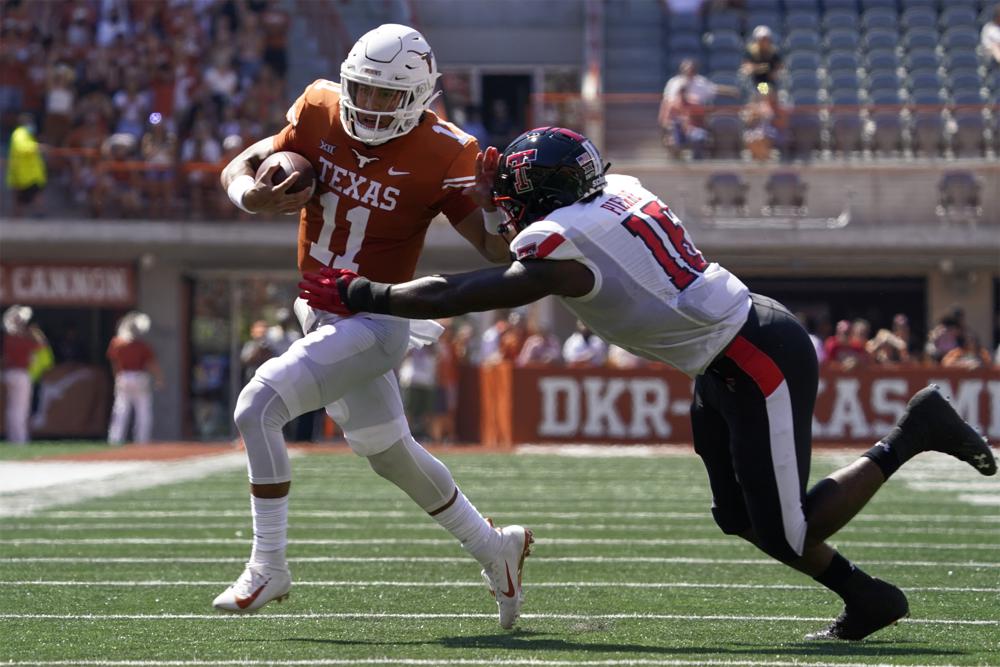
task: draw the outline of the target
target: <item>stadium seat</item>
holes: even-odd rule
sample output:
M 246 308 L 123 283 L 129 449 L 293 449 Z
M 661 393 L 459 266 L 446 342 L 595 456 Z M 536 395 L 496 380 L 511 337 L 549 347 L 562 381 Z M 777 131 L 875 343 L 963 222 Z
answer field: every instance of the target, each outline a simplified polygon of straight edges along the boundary
M 776 6 L 779 4 L 773 0 L 745 0 L 744 5 L 745 9 L 749 12 L 762 11 L 776 11 Z
M 742 54 L 745 49 L 744 41 L 742 37 L 738 32 L 727 30 L 719 30 L 709 33 L 705 33 L 704 38 L 705 47 L 712 52 L 736 52 Z
M 795 30 L 803 29 L 815 31 L 818 31 L 820 27 L 820 21 L 819 14 L 814 12 L 808 12 L 796 11 L 786 15 L 785 27 L 788 32 Z
M 873 8 L 881 8 L 890 9 L 894 11 L 896 10 L 896 0 L 861 0 L 860 3 L 863 12 Z
M 787 12 L 802 11 L 809 11 L 818 14 L 820 10 L 820 4 L 818 0 L 784 0 L 784 7 Z
M 937 14 L 932 8 L 920 6 L 905 9 L 901 17 L 901 25 L 902 29 L 907 31 L 915 28 L 936 29 L 938 20 Z
M 904 33 L 902 41 L 903 46 L 907 51 L 924 50 L 935 50 L 939 41 L 939 36 L 936 30 L 928 28 L 914 28 Z
M 942 28 L 946 30 L 953 27 L 962 26 L 970 27 L 975 29 L 978 23 L 978 18 L 976 10 L 968 6 L 946 6 L 943 10 L 940 17 L 940 24 Z
M 897 33 L 886 30 L 872 30 L 865 34 L 862 41 L 865 50 L 868 51 L 887 49 L 891 50 L 895 48 L 899 41 L 899 37 Z
M 712 214 L 717 214 L 728 211 L 739 213 L 745 215 L 747 211 L 746 197 L 749 186 L 739 175 L 733 172 L 717 172 L 710 175 L 706 182 L 706 188 L 708 192 L 708 200 L 707 204 Z
M 796 108 L 807 107 L 817 107 L 820 103 L 818 89 L 804 88 L 792 89 L 791 94 L 792 103 Z
M 937 0 L 901 0 L 901 4 L 904 9 L 919 7 L 936 11 L 939 1 Z
M 818 53 L 813 51 L 795 51 L 788 54 L 786 62 L 789 71 L 804 70 L 818 70 L 820 66 L 820 58 Z
M 942 37 L 941 42 L 946 52 L 950 52 L 958 50 L 975 50 L 979 43 L 979 34 L 975 29 L 964 26 L 947 29 Z
M 948 54 L 945 64 L 950 73 L 961 70 L 978 70 L 979 64 L 979 60 L 975 52 L 959 50 Z
M 951 96 L 951 104 L 959 106 L 974 106 L 978 107 L 982 105 L 984 101 L 979 90 L 955 90 Z
M 856 51 L 860 41 L 860 37 L 856 30 L 848 29 L 845 28 L 832 30 L 826 34 L 825 44 L 827 51 Z
M 926 49 L 916 49 L 909 52 L 904 61 L 907 70 L 911 72 L 926 70 L 933 71 L 937 71 L 939 59 L 935 51 Z
M 672 35 L 669 41 L 669 46 L 672 52 L 694 53 L 698 53 L 702 50 L 703 44 L 699 35 L 682 33 Z
M 824 0 L 824 6 L 827 11 L 848 11 L 853 12 L 856 14 L 858 10 L 858 5 L 857 0 Z
M 833 106 L 856 106 L 860 105 L 859 92 L 855 86 L 850 88 L 834 89 L 830 94 L 830 101 Z
M 783 25 L 782 15 L 775 11 L 771 10 L 757 10 L 747 12 L 745 24 L 746 32 L 749 33 L 757 26 L 762 25 L 769 27 L 775 33 L 780 33 Z
M 809 70 L 798 70 L 789 74 L 789 86 L 790 90 L 795 91 L 804 89 L 817 90 L 821 87 L 817 71 Z
M 962 170 L 945 171 L 938 185 L 939 193 L 939 214 L 951 214 L 980 209 L 980 191 L 981 187 L 974 175 L 970 172 Z
M 743 14 L 735 11 L 711 12 L 707 17 L 706 22 L 706 28 L 710 31 L 730 30 L 739 33 L 743 31 Z
M 866 67 L 870 70 L 896 70 L 899 66 L 899 61 L 898 57 L 893 49 L 881 49 L 868 52 L 866 59 Z
M 668 59 L 668 70 L 672 76 L 679 71 L 681 64 L 685 59 L 690 58 L 696 62 L 699 71 L 703 70 L 704 61 L 699 50 L 698 53 L 677 52 L 671 53 Z
M 857 110 L 846 109 L 840 110 L 836 109 L 831 112 L 831 137 L 833 150 L 846 154 L 858 152 L 862 147 L 862 131 L 863 125 L 862 120 Z
M 942 79 L 936 72 L 926 71 L 915 71 L 910 74 L 907 83 L 907 88 L 912 91 L 938 91 L 942 86 Z
M 877 71 L 869 76 L 867 82 L 867 86 L 870 91 L 881 90 L 885 90 L 898 91 L 901 86 L 901 83 L 896 73 L 891 71 Z
M 815 151 L 819 150 L 821 143 L 822 123 L 817 112 L 810 110 L 793 110 L 789 120 L 789 157 L 805 160 L 809 160 Z
M 859 65 L 858 57 L 854 51 L 834 51 L 829 53 L 827 57 L 826 68 L 831 74 L 835 72 L 846 71 L 856 72 Z
M 707 125 L 710 137 L 711 153 L 712 157 L 723 159 L 739 159 L 742 149 L 742 126 L 739 116 L 734 113 L 715 113 L 708 120 Z
M 775 172 L 770 175 L 765 186 L 766 196 L 766 205 L 770 212 L 783 212 L 794 208 L 796 213 L 803 213 L 806 205 L 806 193 L 807 187 L 798 174 L 791 172 Z
M 982 85 L 978 73 L 971 71 L 954 74 L 948 78 L 948 84 L 951 92 L 968 91 L 974 92 L 978 94 Z
M 829 88 L 833 90 L 851 88 L 857 89 L 859 85 L 858 78 L 856 71 L 840 71 L 829 74 Z
M 895 9 L 879 8 L 873 8 L 864 12 L 861 19 L 862 28 L 866 31 L 877 30 L 887 30 L 898 31 L 899 27 L 899 21 Z
M 857 32 L 859 28 L 859 23 L 856 11 L 833 10 L 829 10 L 822 16 L 822 27 L 827 32 L 840 29 Z
M 795 29 L 789 33 L 785 40 L 784 46 L 786 51 L 805 50 L 811 50 L 818 51 L 820 48 L 820 36 L 816 31 L 804 29 Z
M 874 89 L 869 91 L 868 96 L 868 103 L 880 107 L 891 106 L 889 107 L 899 107 L 902 101 L 899 89 L 891 89 L 885 88 L 883 89 Z M 894 113 L 898 114 L 899 109 L 897 108 Z
M 877 154 L 889 156 L 894 156 L 900 154 L 903 148 L 903 126 L 898 113 L 889 111 L 881 112 L 872 113 L 873 130 L 871 138 L 871 149 Z
M 936 157 L 940 155 L 944 146 L 944 124 L 941 114 L 937 111 L 919 109 L 913 112 L 911 121 L 913 148 L 914 154 L 930 157 Z
M 717 52 L 713 50 L 708 53 L 708 69 L 710 72 L 729 71 L 738 71 L 741 65 L 743 57 L 741 53 L 730 51 Z
M 673 13 L 670 18 L 669 27 L 671 35 L 674 36 L 681 34 L 690 35 L 701 35 L 703 28 L 702 21 L 699 13 Z

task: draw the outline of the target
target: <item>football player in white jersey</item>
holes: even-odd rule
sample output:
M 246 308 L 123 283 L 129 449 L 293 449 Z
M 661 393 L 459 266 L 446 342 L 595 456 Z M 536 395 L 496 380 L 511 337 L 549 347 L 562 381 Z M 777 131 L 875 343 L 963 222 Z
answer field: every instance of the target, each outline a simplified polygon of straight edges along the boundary
M 493 210 L 489 197 L 503 210 L 499 231 L 511 238 L 512 262 L 509 266 L 450 276 L 434 276 L 394 285 L 375 283 L 344 270 L 328 269 L 305 275 L 301 294 L 315 307 L 342 314 L 366 311 L 412 317 L 442 317 L 524 304 L 554 294 L 589 327 L 605 339 L 639 356 L 673 365 L 696 380 L 691 414 L 695 450 L 705 462 L 713 495 L 712 513 L 722 531 L 747 539 L 769 555 L 810 576 L 843 598 L 845 609 L 831 625 L 809 638 L 857 640 L 893 623 L 908 613 L 908 600 L 897 587 L 864 573 L 824 541 L 847 523 L 902 464 L 920 451 L 939 450 L 967 462 L 984 475 L 996 474 L 996 462 L 987 442 L 962 420 L 934 386 L 914 395 L 894 430 L 861 457 L 806 490 L 811 448 L 811 423 L 818 382 L 817 359 L 807 333 L 779 302 L 750 292 L 734 274 L 704 258 L 668 206 L 631 176 L 609 175 L 591 141 L 564 128 L 540 128 L 521 135 L 499 156 L 494 148 L 487 149 L 475 194 L 484 210 Z

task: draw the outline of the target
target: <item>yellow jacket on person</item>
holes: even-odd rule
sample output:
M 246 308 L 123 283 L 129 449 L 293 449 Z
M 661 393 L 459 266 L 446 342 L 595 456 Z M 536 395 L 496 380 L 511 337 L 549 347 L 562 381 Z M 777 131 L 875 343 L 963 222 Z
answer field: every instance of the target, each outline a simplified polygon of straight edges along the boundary
M 15 129 L 11 135 L 6 182 L 9 188 L 19 190 L 33 186 L 43 187 L 47 183 L 46 169 L 38 143 L 26 127 L 20 126 Z

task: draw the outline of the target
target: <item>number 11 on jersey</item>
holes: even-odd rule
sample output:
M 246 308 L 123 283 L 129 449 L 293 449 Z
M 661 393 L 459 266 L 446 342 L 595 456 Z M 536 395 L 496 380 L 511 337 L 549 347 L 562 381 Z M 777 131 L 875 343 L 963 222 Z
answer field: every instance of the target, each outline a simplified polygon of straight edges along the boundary
M 320 196 L 319 200 L 323 210 L 323 224 L 316 242 L 311 243 L 309 255 L 324 265 L 354 271 L 358 270 L 357 256 L 363 243 L 370 214 L 370 210 L 363 206 L 356 206 L 348 210 L 342 223 L 347 226 L 348 235 L 343 255 L 336 255 L 330 248 L 333 233 L 338 223 L 336 218 L 340 196 L 333 192 L 326 192 Z

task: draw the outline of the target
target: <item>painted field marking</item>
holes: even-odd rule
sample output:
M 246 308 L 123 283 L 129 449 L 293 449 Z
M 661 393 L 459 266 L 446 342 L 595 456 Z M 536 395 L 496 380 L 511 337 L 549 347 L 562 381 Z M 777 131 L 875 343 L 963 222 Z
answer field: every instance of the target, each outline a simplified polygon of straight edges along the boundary
M 118 544 L 151 545 L 212 544 L 217 545 L 246 544 L 246 538 L 13 538 L 1 538 L 0 544 L 13 546 L 34 545 L 103 545 Z M 731 539 L 692 538 L 688 539 L 572 538 L 538 538 L 537 543 L 547 545 L 685 546 L 732 546 L 736 543 Z M 454 545 L 454 540 L 439 538 L 413 538 L 407 539 L 381 538 L 332 539 L 295 539 L 296 545 L 333 546 L 378 545 L 384 546 L 395 545 Z M 999 543 L 947 544 L 909 542 L 877 542 L 846 540 L 836 540 L 836 546 L 866 548 L 894 548 L 941 550 L 975 550 L 996 551 Z
M 561 565 L 569 563 L 608 564 L 667 564 L 780 566 L 784 567 L 783 562 L 767 559 L 740 559 L 695 557 L 591 556 L 549 556 L 535 555 L 531 561 L 532 567 L 540 565 Z M 301 556 L 288 559 L 291 564 L 318 563 L 450 563 L 467 564 L 471 563 L 470 557 L 460 556 Z M 228 564 L 245 562 L 246 557 L 104 557 L 92 562 L 93 565 L 134 563 L 143 564 L 201 563 L 206 564 Z M 918 561 L 896 560 L 866 560 L 862 564 L 876 566 L 976 568 L 989 569 L 1000 568 L 1000 562 L 964 561 Z M 41 557 L 11 557 L 2 559 L 6 563 L 81 563 L 81 557 Z
M 789 584 L 700 583 L 696 582 L 631 582 L 609 581 L 543 582 L 533 581 L 528 585 L 532 588 L 605 588 L 693 589 L 792 590 L 819 591 L 816 586 Z M 140 581 L 118 580 L 14 580 L 8 581 L 0 580 L 0 587 L 24 586 L 59 587 L 88 586 L 125 587 L 217 586 L 228 586 L 232 581 L 190 580 L 146 580 Z M 304 587 L 341 588 L 399 587 L 404 588 L 479 588 L 483 586 L 482 581 L 384 581 L 295 580 L 295 585 Z M 908 592 L 1000 593 L 1000 587 L 947 587 L 933 586 L 927 587 L 904 587 Z
M 374 619 L 429 620 L 476 619 L 495 621 L 496 613 L 362 612 L 306 612 L 302 613 L 282 613 L 247 615 L 235 615 L 219 613 L 209 614 L 86 614 L 0 613 L 0 619 L 19 620 L 62 620 L 105 621 L 128 620 L 217 620 L 225 622 L 288 620 Z M 592 621 L 603 620 L 640 620 L 719 621 L 752 622 L 829 622 L 829 617 L 750 615 L 698 615 L 642 613 L 588 614 L 564 613 L 527 613 L 520 616 L 524 619 Z M 960 619 L 926 619 L 904 618 L 899 623 L 914 624 L 984 626 L 1000 626 L 1000 620 Z

